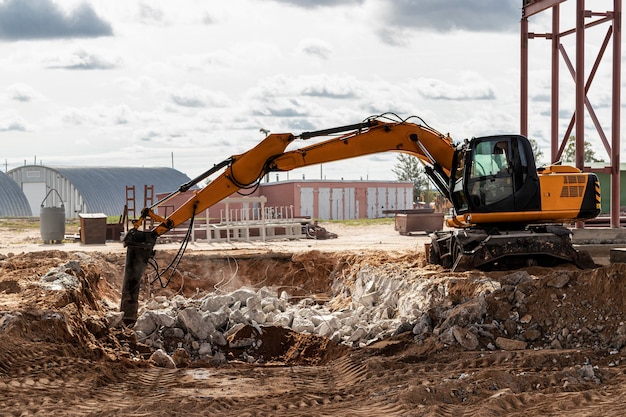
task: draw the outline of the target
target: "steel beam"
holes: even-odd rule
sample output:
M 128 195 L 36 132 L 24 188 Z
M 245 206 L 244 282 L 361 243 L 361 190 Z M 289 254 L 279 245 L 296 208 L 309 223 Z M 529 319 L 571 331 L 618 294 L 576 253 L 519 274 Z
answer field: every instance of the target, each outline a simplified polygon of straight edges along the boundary
M 527 18 L 533 15 L 558 5 L 567 0 L 523 0 L 523 16 Z

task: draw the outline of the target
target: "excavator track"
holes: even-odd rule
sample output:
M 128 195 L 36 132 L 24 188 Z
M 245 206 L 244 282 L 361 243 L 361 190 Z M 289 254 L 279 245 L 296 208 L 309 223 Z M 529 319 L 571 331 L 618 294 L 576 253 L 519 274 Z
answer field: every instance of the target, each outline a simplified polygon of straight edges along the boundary
M 571 263 L 582 269 L 593 268 L 597 266 L 587 252 L 578 250 L 573 245 L 571 239 L 571 231 L 563 226 L 534 226 L 523 230 L 505 231 L 494 229 L 467 229 L 451 231 L 439 231 L 431 234 L 431 246 L 429 254 L 429 261 L 434 264 L 439 264 L 454 271 L 464 271 L 474 269 L 513 269 L 533 265 L 553 265 L 561 263 Z

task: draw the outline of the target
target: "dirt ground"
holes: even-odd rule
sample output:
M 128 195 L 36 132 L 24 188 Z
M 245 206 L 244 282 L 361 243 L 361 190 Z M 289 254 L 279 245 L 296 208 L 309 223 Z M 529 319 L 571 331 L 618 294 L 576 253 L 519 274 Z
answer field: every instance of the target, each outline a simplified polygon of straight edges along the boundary
M 69 242 L 59 245 L 41 245 L 37 230 L 0 229 L 0 415 L 137 416 L 213 415 L 236 416 L 516 416 L 539 415 L 562 416 L 622 416 L 626 400 L 626 265 L 602 262 L 600 268 L 582 271 L 568 265 L 551 268 L 531 267 L 515 271 L 454 273 L 425 263 L 424 249 L 426 235 L 400 236 L 389 224 L 365 228 L 321 224 L 338 235 L 338 239 L 216 244 L 191 244 L 168 288 L 144 285 L 140 300 L 179 295 L 192 299 L 210 291 L 267 286 L 286 291 L 293 297 L 313 297 L 321 303 L 330 301 L 338 283 L 350 287 L 354 271 L 368 264 L 412 279 L 445 281 L 447 290 L 440 303 L 421 316 L 429 324 L 419 333 L 411 326 L 396 335 L 361 348 L 338 345 L 325 338 L 277 327 L 265 327 L 261 335 L 250 325 L 231 336 L 231 341 L 255 337 L 264 363 L 247 363 L 236 343 L 225 352 L 228 361 L 217 363 L 190 360 L 180 351 L 177 369 L 159 368 L 150 358 L 152 350 L 138 341 L 132 329 L 113 325 L 118 310 L 125 250 L 117 241 L 95 246 Z M 157 245 L 157 259 L 165 264 L 175 253 L 176 244 Z M 501 285 L 493 291 L 477 291 L 488 279 Z

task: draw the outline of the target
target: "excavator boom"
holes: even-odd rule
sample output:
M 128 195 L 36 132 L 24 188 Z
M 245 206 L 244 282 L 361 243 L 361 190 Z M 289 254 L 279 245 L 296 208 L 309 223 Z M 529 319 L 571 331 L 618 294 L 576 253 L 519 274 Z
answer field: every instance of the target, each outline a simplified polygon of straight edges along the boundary
M 450 138 L 425 125 L 403 121 L 393 122 L 369 119 L 362 123 L 311 132 L 305 132 L 297 136 L 289 133 L 269 135 L 256 146 L 243 154 L 232 156 L 150 207 L 143 210 L 141 217 L 126 235 L 124 241 L 127 251 L 124 281 L 122 291 L 121 309 L 125 314 L 125 321 L 132 323 L 136 319 L 140 281 L 153 251 L 157 238 L 239 190 L 255 185 L 267 172 L 286 171 L 307 166 L 388 151 L 404 152 L 415 156 L 425 163 L 433 181 L 446 196 L 454 152 L 454 148 Z M 224 172 L 200 190 L 194 191 L 194 195 L 166 218 L 157 214 L 156 209 L 175 196 L 189 189 L 219 168 L 225 168 Z M 295 150 L 285 152 L 286 147 L 297 139 L 305 140 L 315 137 L 336 134 L 346 132 L 337 137 Z M 159 224 L 150 231 L 138 230 L 148 217 Z

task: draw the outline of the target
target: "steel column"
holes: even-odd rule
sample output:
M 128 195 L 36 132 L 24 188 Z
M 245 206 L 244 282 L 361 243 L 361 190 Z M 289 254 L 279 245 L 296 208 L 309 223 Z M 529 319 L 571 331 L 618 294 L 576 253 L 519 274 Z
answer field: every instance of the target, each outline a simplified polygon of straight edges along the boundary
M 585 131 L 584 126 L 585 72 L 585 0 L 576 0 L 576 34 L 575 87 L 575 166 L 583 171 L 584 168 L 584 151 Z
M 615 228 L 620 227 L 620 134 L 621 125 L 620 123 L 621 103 L 620 93 L 621 89 L 621 48 L 622 32 L 621 27 L 622 11 L 622 0 L 614 0 L 613 21 L 613 55 L 612 59 L 613 63 L 612 96 L 612 129 L 611 133 L 612 139 L 611 166 L 611 203 L 610 207 L 611 221 L 611 227 Z
M 520 72 L 520 134 L 527 137 L 528 135 L 528 20 L 524 15 L 521 20 L 521 30 L 520 49 L 521 53 L 520 58 L 521 71 Z
M 556 4 L 552 9 L 552 37 L 551 41 L 552 45 L 552 54 L 551 99 L 551 115 L 559 115 L 559 65 L 560 25 L 560 11 L 559 4 Z M 558 117 L 551 117 L 551 162 L 554 163 L 558 162 L 559 122 Z

